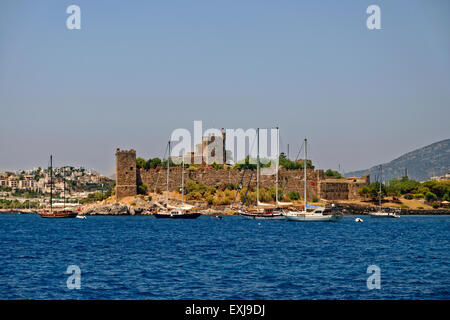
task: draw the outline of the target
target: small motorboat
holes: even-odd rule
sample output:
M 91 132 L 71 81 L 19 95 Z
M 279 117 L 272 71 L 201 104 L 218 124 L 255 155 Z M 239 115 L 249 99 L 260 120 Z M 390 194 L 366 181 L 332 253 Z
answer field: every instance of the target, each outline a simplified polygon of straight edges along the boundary
M 398 215 L 394 212 L 388 212 L 379 211 L 375 212 L 369 213 L 370 216 L 374 218 L 400 218 L 400 215 Z
M 82 215 L 77 215 L 76 218 L 81 219 L 86 219 L 86 216 Z
M 355 222 L 363 222 L 363 219 L 358 217 L 356 219 L 355 217 Z
M 170 219 L 194 219 L 198 218 L 201 214 L 202 213 L 190 213 L 189 211 L 181 210 L 169 210 L 171 211 L 166 211 L 154 213 L 153 215 L 154 217 L 159 219 L 163 218 Z

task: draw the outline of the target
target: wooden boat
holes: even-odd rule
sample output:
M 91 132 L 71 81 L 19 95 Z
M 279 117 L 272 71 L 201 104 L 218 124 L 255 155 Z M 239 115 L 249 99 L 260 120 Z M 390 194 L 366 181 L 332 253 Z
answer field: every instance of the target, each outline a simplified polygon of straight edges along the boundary
M 78 213 L 74 211 L 68 210 L 59 210 L 55 211 L 51 210 L 43 210 L 37 213 L 43 218 L 73 218 L 77 217 Z
M 274 207 L 274 208 L 255 209 L 253 210 L 239 210 L 238 213 L 242 216 L 246 218 L 252 219 L 263 220 L 269 219 L 270 220 L 280 220 L 284 219 L 283 213 L 278 210 L 278 209 Z
M 283 204 L 278 201 L 278 161 L 276 163 L 276 178 L 275 184 L 276 204 L 259 202 L 260 171 L 259 144 L 259 128 L 257 128 L 257 174 L 256 172 L 257 185 L 256 189 L 257 195 L 256 204 L 256 208 L 248 210 L 246 209 L 241 209 L 237 211 L 238 214 L 246 218 L 252 219 L 265 220 L 283 220 L 282 208 Z M 249 190 L 252 175 L 251 174 L 247 191 Z M 285 204 L 290 205 L 290 202 Z M 246 192 L 245 197 L 248 196 Z M 279 153 L 277 149 L 277 154 Z M 278 142 L 277 147 L 278 149 Z M 241 181 L 242 184 L 242 178 Z
M 52 198 L 53 190 L 53 175 L 52 160 L 52 156 L 50 156 L 50 169 L 49 167 L 50 175 L 50 209 L 48 210 L 42 210 L 38 211 L 38 214 L 43 218 L 74 218 L 79 214 L 75 211 L 69 210 L 65 209 L 59 210 L 53 210 Z M 64 181 L 64 204 L 65 202 L 65 179 Z
M 153 213 L 153 217 L 160 219 L 196 219 L 202 214 L 197 212 L 192 212 L 193 206 L 187 204 L 183 204 L 179 206 L 169 206 L 169 186 L 170 164 L 170 155 L 171 151 L 170 144 L 170 140 L 168 143 L 168 151 L 167 172 L 166 195 L 166 208 L 162 211 L 157 212 Z M 182 170 L 182 202 L 184 202 L 184 157 L 183 155 Z

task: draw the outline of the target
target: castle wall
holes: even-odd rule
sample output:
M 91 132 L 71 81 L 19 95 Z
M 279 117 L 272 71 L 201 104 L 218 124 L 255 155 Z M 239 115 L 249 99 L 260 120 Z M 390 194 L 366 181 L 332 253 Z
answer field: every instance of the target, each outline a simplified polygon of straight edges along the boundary
M 210 186 L 220 185 L 230 183 L 238 185 L 242 176 L 242 171 L 236 170 L 199 168 L 194 170 L 185 169 L 185 181 L 192 180 Z M 148 190 L 152 192 L 156 190 L 166 191 L 166 175 L 167 169 L 154 169 L 146 170 L 138 168 L 138 178 L 148 186 Z M 284 187 L 286 177 L 289 179 L 285 189 L 284 194 L 294 191 L 299 192 L 301 197 L 303 196 L 304 184 L 303 171 L 295 171 L 280 169 L 279 174 L 279 191 Z M 314 196 L 319 197 L 317 189 L 318 183 L 317 172 L 313 170 L 307 170 L 307 196 L 310 201 Z M 182 169 L 179 167 L 170 168 L 169 191 L 178 191 L 181 187 L 181 173 Z M 275 175 L 269 176 L 260 176 L 260 186 L 266 188 L 275 187 Z M 243 187 L 247 186 L 252 172 L 248 170 L 245 175 L 243 182 Z M 251 186 L 256 186 L 256 170 L 252 178 Z
M 166 191 L 166 169 L 163 168 L 146 170 L 141 168 L 136 168 L 136 153 L 133 149 L 128 151 L 117 149 L 116 154 L 116 198 L 118 202 L 125 197 L 137 195 L 137 187 L 138 183 L 145 183 L 148 187 L 148 192 L 161 191 Z M 360 179 L 325 179 L 323 170 L 307 169 L 307 191 L 308 201 L 311 201 L 315 196 L 319 199 L 332 200 L 354 200 L 359 198 L 358 192 L 361 187 L 370 183 L 369 176 L 364 176 Z M 209 167 L 185 168 L 185 181 L 192 180 L 210 186 L 222 185 L 229 183 L 238 185 L 241 179 L 243 171 L 228 169 L 213 169 Z M 279 171 L 279 191 L 283 188 L 288 178 L 288 181 L 283 194 L 286 194 L 292 191 L 298 192 L 302 199 L 304 192 L 304 172 L 300 170 L 286 170 L 282 168 Z M 181 188 L 181 167 L 172 167 L 170 172 L 169 191 L 179 191 Z M 275 187 L 276 175 L 260 175 L 260 186 L 266 188 Z M 247 170 L 243 182 L 243 187 L 247 186 L 252 171 Z M 254 171 L 252 178 L 251 186 L 256 187 L 256 171 Z
M 116 152 L 116 200 L 119 201 L 125 197 L 130 196 L 137 196 L 137 180 L 136 157 L 136 153 L 133 149 L 128 151 L 124 150 L 117 149 Z

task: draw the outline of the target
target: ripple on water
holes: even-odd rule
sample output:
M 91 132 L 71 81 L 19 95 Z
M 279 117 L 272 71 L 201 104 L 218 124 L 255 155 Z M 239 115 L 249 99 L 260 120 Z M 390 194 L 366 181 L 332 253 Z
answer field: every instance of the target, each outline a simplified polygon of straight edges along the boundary
M 165 221 L 147 217 L 90 217 L 85 220 L 74 219 L 48 220 L 32 215 L 0 215 L 0 258 L 3 264 L 0 270 L 0 299 L 449 299 L 450 277 L 449 229 L 450 217 L 404 217 L 395 220 L 365 219 L 363 224 L 355 224 L 352 217 L 345 217 L 340 223 L 291 223 L 283 221 L 253 221 L 231 216 L 221 220 L 204 217 L 191 221 Z M 82 272 L 81 290 L 67 290 L 67 265 L 79 265 Z M 374 264 L 381 268 L 381 290 L 367 290 L 367 267 Z

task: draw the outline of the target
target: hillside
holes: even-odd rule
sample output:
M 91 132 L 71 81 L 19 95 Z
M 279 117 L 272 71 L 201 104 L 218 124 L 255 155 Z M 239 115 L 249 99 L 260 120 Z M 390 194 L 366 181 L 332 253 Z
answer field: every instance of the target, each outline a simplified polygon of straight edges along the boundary
M 444 174 L 450 172 L 450 139 L 446 139 L 432 144 L 405 154 L 395 159 L 388 163 L 382 164 L 383 168 L 383 180 L 389 180 L 393 178 L 404 176 L 406 168 L 408 173 L 409 178 L 418 181 L 424 181 L 428 180 L 433 176 L 439 176 Z M 346 173 L 345 176 L 360 176 L 364 174 L 371 173 L 371 179 L 374 180 L 379 176 L 379 164 L 369 169 L 350 172 Z

